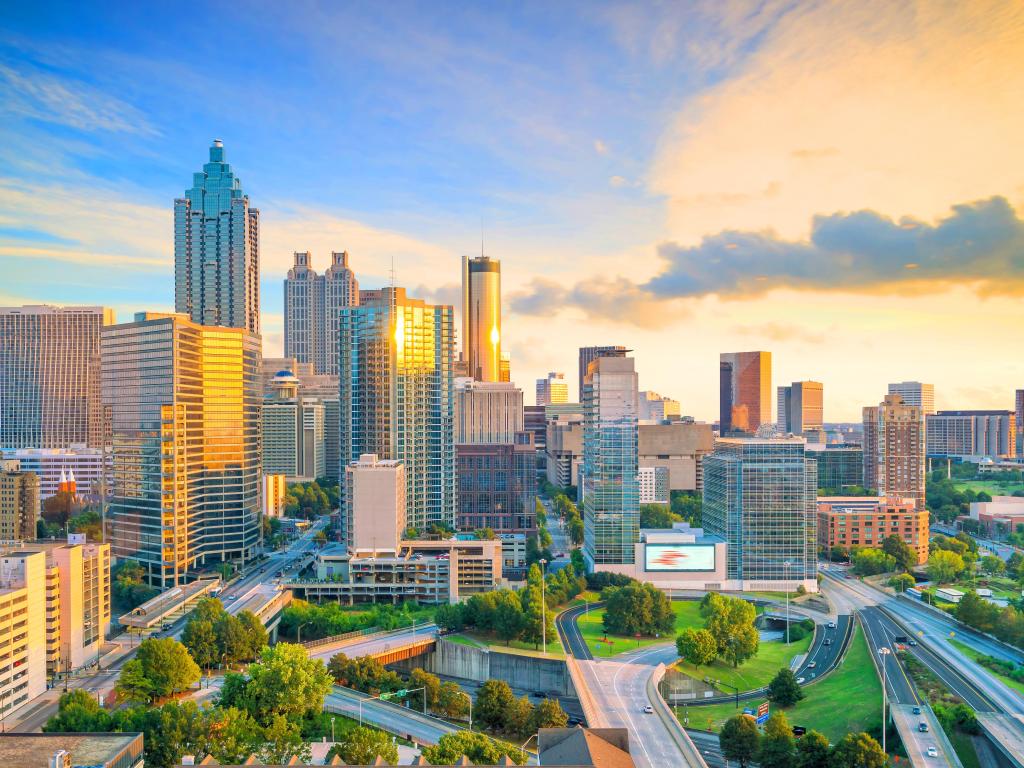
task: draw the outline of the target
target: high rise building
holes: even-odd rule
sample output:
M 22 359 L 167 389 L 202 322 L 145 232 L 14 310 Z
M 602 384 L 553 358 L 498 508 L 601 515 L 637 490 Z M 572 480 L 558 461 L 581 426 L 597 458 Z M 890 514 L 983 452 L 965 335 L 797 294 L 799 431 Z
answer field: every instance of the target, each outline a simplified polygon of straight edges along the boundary
M 473 531 L 484 528 L 490 528 L 499 534 L 514 533 L 534 534 L 537 528 L 536 509 L 536 491 L 537 487 L 536 456 L 532 432 L 517 432 L 513 442 L 456 444 L 456 455 L 458 486 L 458 500 L 456 528 L 462 531 Z
M 632 357 L 597 357 L 589 363 L 584 385 L 583 484 L 584 554 L 591 564 L 632 564 L 635 557 L 634 545 L 639 539 L 638 436 L 638 379 Z
M 349 255 L 347 251 L 331 253 L 331 264 L 321 277 L 311 267 L 312 255 L 308 252 L 294 252 L 294 263 L 284 282 L 284 345 L 286 357 L 294 358 L 300 363 L 312 365 L 316 374 L 338 375 L 338 316 L 341 308 L 359 304 L 358 282 L 349 266 Z
M 251 207 L 238 179 L 225 159 L 222 140 L 215 139 L 209 151 L 209 160 L 200 172 L 194 173 L 192 187 L 174 202 L 175 312 L 186 314 L 196 325 L 241 328 L 253 335 L 260 334 L 259 301 L 259 211 Z
M 455 380 L 455 429 L 454 440 L 456 444 L 491 443 L 514 443 L 516 433 L 523 431 L 523 393 L 510 382 L 482 382 L 464 378 Z
M 402 461 L 379 459 L 375 454 L 365 454 L 345 467 L 344 481 L 345 487 L 342 537 L 350 551 L 369 553 L 380 551 L 396 552 L 406 529 L 406 479 Z
M 36 523 L 40 510 L 39 479 L 34 473 L 21 471 L 19 462 L 11 460 L 0 461 L 0 540 L 7 541 L 30 540 L 36 538 Z
M 771 394 L 771 353 L 763 351 L 720 354 L 720 435 L 725 436 L 737 433 L 754 434 L 761 425 L 772 423 Z
M 545 455 L 545 473 L 548 482 L 560 488 L 577 487 L 581 465 L 583 460 L 583 435 L 584 429 L 583 416 L 578 414 L 569 414 L 546 420 Z
M 583 403 L 583 396 L 585 381 L 590 362 L 599 357 L 624 357 L 631 351 L 625 347 L 621 346 L 588 346 L 590 347 L 579 347 L 579 367 L 578 390 L 577 390 L 579 402 Z
M 100 394 L 100 336 L 102 328 L 115 322 L 113 310 L 101 307 L 62 307 L 35 305 L 18 307 L 0 307 L 0 448 L 12 449 L 27 448 L 63 449 L 75 444 L 99 448 L 103 442 L 103 415 Z
M 287 371 L 281 371 L 275 378 L 271 391 L 266 394 L 262 406 L 262 468 L 265 473 L 280 474 L 293 481 L 307 481 L 324 477 L 326 472 L 325 405 L 317 399 L 299 396 L 299 379 Z
M 436 306 L 408 297 L 402 287 L 363 292 L 359 306 L 340 309 L 340 454 L 345 465 L 365 454 L 376 454 L 380 459 L 403 461 L 407 488 L 406 499 L 408 524 L 421 529 L 433 522 L 455 525 L 454 381 L 453 376 L 454 348 L 453 307 Z
M 256 555 L 259 543 L 260 427 L 259 339 L 241 328 L 208 327 L 196 324 L 181 314 L 141 313 L 134 322 L 108 327 L 102 337 L 104 404 L 111 414 L 113 462 L 109 514 L 112 525 L 114 555 L 139 560 L 152 584 L 165 588 L 180 584 L 190 571 L 232 560 L 247 560 Z
M 888 394 L 878 406 L 868 406 L 863 409 L 864 437 L 864 475 L 865 485 L 876 490 L 879 496 L 898 498 L 913 498 L 919 509 L 925 509 L 925 420 L 921 406 L 907 405 L 899 394 Z
M 821 382 L 803 381 L 793 383 L 789 386 L 779 386 L 777 392 L 777 425 L 783 434 L 802 435 L 806 432 L 823 429 L 823 386 Z
M 1017 429 L 1016 436 L 1016 451 L 1018 456 L 1024 456 L 1024 389 L 1017 389 L 1015 393 L 1015 405 L 1016 425 Z
M 652 391 L 640 391 L 639 396 L 639 418 L 641 422 L 659 423 L 665 421 L 679 420 L 681 416 L 681 409 L 679 401 L 661 395 Z
M 676 421 L 676 422 L 639 425 L 638 459 L 641 466 L 668 469 L 669 491 L 700 491 L 703 487 L 703 459 L 714 450 L 714 435 L 710 425 Z
M 864 452 L 862 446 L 848 445 L 826 445 L 818 443 L 808 443 L 805 450 L 805 455 L 817 463 L 818 489 L 829 489 L 840 495 L 846 487 L 865 486 L 864 475 Z
M 536 405 L 540 406 L 568 402 L 568 389 L 564 373 L 556 372 L 549 372 L 546 378 L 536 380 Z
M 901 396 L 905 405 L 916 406 L 922 408 L 924 415 L 935 414 L 935 406 L 934 385 L 913 381 L 904 382 L 892 383 L 888 384 L 888 394 L 897 394 Z
M 790 437 L 774 439 L 746 438 L 723 438 L 716 442 L 715 452 L 704 459 L 704 482 L 702 519 L 705 531 L 723 538 L 728 544 L 727 578 L 741 581 L 746 589 L 768 589 L 770 584 L 788 581 L 793 589 L 801 582 L 810 590 L 816 589 L 817 538 L 817 471 L 814 461 L 806 458 L 803 438 Z
M 488 382 L 507 381 L 509 376 L 502 376 L 501 333 L 501 295 L 500 262 L 485 256 L 473 257 L 463 256 L 462 355 L 467 364 L 469 375 L 476 380 Z
M 1013 458 L 1016 454 L 1016 441 L 1017 425 L 1015 412 L 1004 410 L 974 410 L 970 411 L 940 411 L 936 414 L 926 415 L 926 455 L 930 457 L 964 457 Z

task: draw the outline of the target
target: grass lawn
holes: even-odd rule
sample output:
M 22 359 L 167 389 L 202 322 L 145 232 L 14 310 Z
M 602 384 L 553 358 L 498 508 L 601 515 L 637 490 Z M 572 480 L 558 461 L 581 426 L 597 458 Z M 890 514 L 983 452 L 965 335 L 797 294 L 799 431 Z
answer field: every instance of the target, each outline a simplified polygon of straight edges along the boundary
M 986 667 L 982 664 L 987 672 L 997 678 L 1009 687 L 1024 696 L 1024 683 L 1019 682 L 1008 677 L 990 668 Z M 962 653 L 969 658 L 977 663 L 981 664 L 980 660 L 985 654 L 981 653 L 959 641 L 949 638 L 949 642 Z
M 734 686 L 742 692 L 765 686 L 778 672 L 780 668 L 789 667 L 790 661 L 795 655 L 806 653 L 813 638 L 811 634 L 801 640 L 792 642 L 787 646 L 784 642 L 778 641 L 762 642 L 756 657 L 735 668 L 721 661 L 717 661 L 710 665 L 695 670 L 692 665 L 681 662 L 677 664 L 676 669 L 684 674 L 700 679 L 708 677 L 721 681 L 726 684 L 718 688 L 724 693 L 732 693 Z
M 670 640 L 674 641 L 676 635 L 687 627 L 702 628 L 704 621 L 700 614 L 698 601 L 672 601 L 672 608 L 676 615 L 675 631 L 670 635 L 659 638 L 649 637 L 638 638 L 607 635 L 608 643 L 604 642 L 605 635 L 603 627 L 604 608 L 593 609 L 577 618 L 577 624 L 584 639 L 594 656 L 603 658 Z
M 786 710 L 790 723 L 818 730 L 834 743 L 850 732 L 859 732 L 871 727 L 879 727 L 881 720 L 881 684 L 868 654 L 867 645 L 858 626 L 850 649 L 841 667 L 819 682 L 805 688 L 806 698 Z M 690 726 L 717 732 L 725 720 L 742 711 L 743 707 L 758 706 L 758 699 L 740 703 L 739 710 L 732 703 L 687 707 Z M 679 715 L 682 720 L 683 710 L 679 708 Z
M 1014 491 L 1020 490 L 1024 490 L 1024 484 L 1013 481 L 1005 483 L 996 482 L 989 480 L 970 480 L 966 481 L 954 481 L 955 488 L 959 491 L 972 490 L 977 493 L 983 491 L 992 496 L 1001 495 L 1012 495 Z
M 1015 581 L 1004 577 L 989 577 L 980 575 L 973 581 L 966 580 L 950 585 L 965 592 L 971 591 L 981 588 L 991 589 L 994 597 L 1007 599 L 1019 597 L 1020 591 Z
M 533 643 L 529 643 L 519 640 L 513 640 L 508 646 L 500 639 L 476 632 L 465 631 L 461 633 L 446 636 L 446 639 L 456 643 L 473 647 L 485 647 L 510 653 L 522 655 L 542 655 L 541 649 L 535 647 Z M 553 638 L 548 636 L 547 650 L 549 656 L 564 658 L 564 653 L 556 630 Z

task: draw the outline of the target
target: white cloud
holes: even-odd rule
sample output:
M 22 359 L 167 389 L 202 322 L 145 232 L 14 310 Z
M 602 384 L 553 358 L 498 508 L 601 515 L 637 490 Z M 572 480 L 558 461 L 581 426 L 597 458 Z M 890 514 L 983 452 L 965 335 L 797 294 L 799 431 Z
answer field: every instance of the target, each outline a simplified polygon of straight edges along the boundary
M 607 144 L 603 141 L 599 139 L 595 139 L 593 143 L 594 149 L 597 153 L 601 155 L 605 155 L 609 153 L 609 148 Z

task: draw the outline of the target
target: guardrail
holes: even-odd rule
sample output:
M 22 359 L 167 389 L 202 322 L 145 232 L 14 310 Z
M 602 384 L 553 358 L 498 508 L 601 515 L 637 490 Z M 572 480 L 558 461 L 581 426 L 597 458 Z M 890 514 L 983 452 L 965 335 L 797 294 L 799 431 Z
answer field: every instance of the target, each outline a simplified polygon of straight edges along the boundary
M 383 634 L 383 631 L 376 627 L 372 627 L 361 630 L 357 630 L 317 639 L 300 644 L 308 650 L 337 642 L 341 642 L 352 638 L 367 637 L 379 633 Z
M 646 687 L 647 695 L 655 712 L 666 727 L 690 768 L 708 768 L 707 764 L 699 750 L 678 721 L 673 712 L 660 694 L 659 685 L 665 673 L 665 664 L 659 664 L 648 679 Z

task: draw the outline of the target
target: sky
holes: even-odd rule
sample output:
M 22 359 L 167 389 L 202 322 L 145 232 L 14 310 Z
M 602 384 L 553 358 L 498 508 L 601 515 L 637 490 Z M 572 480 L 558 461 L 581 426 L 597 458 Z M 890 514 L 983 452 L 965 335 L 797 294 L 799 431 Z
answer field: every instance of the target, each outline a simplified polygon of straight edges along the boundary
M 458 305 L 461 255 L 484 253 L 503 262 L 503 343 L 514 378 L 532 400 L 534 378 L 564 370 L 574 397 L 578 346 L 619 343 L 634 349 L 641 387 L 681 400 L 683 412 L 707 421 L 717 417 L 719 351 L 772 351 L 774 386 L 807 379 L 824 381 L 826 421 L 857 421 L 862 406 L 879 402 L 889 381 L 934 382 L 938 408 L 1013 408 L 1013 389 L 1024 386 L 1020 339 L 1024 254 L 1024 5 L 1018 2 L 861 0 L 856 3 L 707 0 L 644 3 L 566 2 L 328 2 L 171 4 L 27 3 L 6 5 L 0 39 L 0 304 L 98 304 L 114 307 L 123 321 L 137 311 L 173 308 L 173 199 L 183 195 L 217 137 L 260 218 L 264 355 L 279 355 L 283 347 L 283 279 L 295 251 L 309 251 L 321 271 L 334 250 L 346 250 L 363 288 L 395 281 L 422 298 Z

